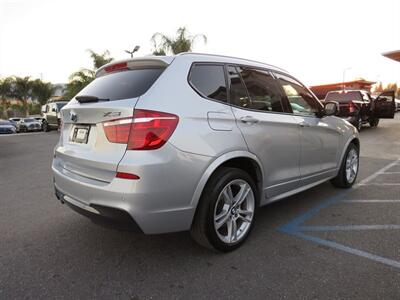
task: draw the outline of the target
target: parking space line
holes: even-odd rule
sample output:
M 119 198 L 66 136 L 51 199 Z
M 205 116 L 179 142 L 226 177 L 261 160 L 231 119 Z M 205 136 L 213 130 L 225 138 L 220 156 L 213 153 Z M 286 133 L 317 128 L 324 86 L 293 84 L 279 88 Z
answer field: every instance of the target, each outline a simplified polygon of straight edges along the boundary
M 291 234 L 305 240 L 311 241 L 321 245 L 330 247 L 334 249 L 340 250 L 344 252 L 366 258 L 371 260 L 377 262 L 393 267 L 400 269 L 400 262 L 395 260 L 388 259 L 384 257 L 380 256 L 364 251 L 349 247 L 335 242 L 326 240 L 316 237 L 308 235 L 298 231 L 299 232 L 292 232 Z
M 383 172 L 385 173 L 380 173 L 382 174 L 389 175 L 396 174 L 400 174 L 400 172 Z
M 393 267 L 400 269 L 400 261 L 393 260 L 364 251 L 346 246 L 338 243 L 313 236 L 303 233 L 308 231 L 315 232 L 346 230 L 350 231 L 365 230 L 387 230 L 400 229 L 400 225 L 395 224 L 383 225 L 350 225 L 328 226 L 301 226 L 301 225 L 324 209 L 336 203 L 343 202 L 351 203 L 352 202 L 368 203 L 385 202 L 385 200 L 378 200 L 374 199 L 370 200 L 363 199 L 357 200 L 347 200 L 344 196 L 357 189 L 363 186 L 370 185 L 370 182 L 394 166 L 398 165 L 400 161 L 400 158 L 379 170 L 358 183 L 354 185 L 352 189 L 347 190 L 340 192 L 336 195 L 331 197 L 285 224 L 279 227 L 278 230 L 294 236 L 342 251 L 359 256 Z M 394 203 L 400 200 L 386 200 L 386 202 Z M 387 184 L 373 184 L 376 185 L 389 185 Z M 400 184 L 389 184 L 396 186 Z
M 381 186 L 400 186 L 400 183 L 362 183 L 364 184 L 360 184 L 358 185 L 364 186 L 368 185 Z
M 361 199 L 359 200 L 342 200 L 339 202 L 344 203 L 400 203 L 400 200 L 380 200 L 376 199 L 366 200 Z
M 297 230 L 308 232 L 332 231 L 349 231 L 377 230 L 391 230 L 395 229 L 396 230 L 400 229 L 400 225 L 394 224 L 388 224 L 386 225 L 346 225 L 324 226 L 300 226 Z

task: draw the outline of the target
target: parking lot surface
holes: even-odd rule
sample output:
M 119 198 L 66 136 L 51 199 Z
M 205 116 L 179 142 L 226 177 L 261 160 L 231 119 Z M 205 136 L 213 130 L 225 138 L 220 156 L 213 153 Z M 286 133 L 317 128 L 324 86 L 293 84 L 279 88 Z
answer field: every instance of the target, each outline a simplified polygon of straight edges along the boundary
M 400 299 L 400 113 L 395 120 L 382 120 L 377 129 L 365 128 L 361 133 L 361 154 L 360 171 L 356 186 L 349 190 L 336 189 L 327 183 L 260 209 L 254 230 L 245 245 L 233 253 L 219 254 L 203 249 L 191 240 L 189 233 L 179 233 L 151 236 L 105 228 L 94 224 L 58 202 L 53 194 L 51 170 L 52 150 L 58 139 L 57 132 L 9 136 L 0 136 L 0 299 L 87 298 L 112 298 L 131 299 L 172 298 L 189 299 L 193 298 L 334 299 L 342 298 L 365 299 Z

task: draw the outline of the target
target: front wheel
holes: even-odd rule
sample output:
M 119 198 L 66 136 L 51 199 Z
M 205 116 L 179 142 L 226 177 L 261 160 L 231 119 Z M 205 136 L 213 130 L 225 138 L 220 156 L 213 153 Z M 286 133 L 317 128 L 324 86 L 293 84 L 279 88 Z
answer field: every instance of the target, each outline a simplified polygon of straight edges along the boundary
M 337 176 L 330 181 L 335 187 L 344 188 L 350 188 L 354 183 L 356 179 L 358 174 L 359 164 L 359 149 L 355 144 L 351 143 L 347 149 L 340 168 L 339 172 Z
M 240 169 L 223 167 L 212 176 L 206 186 L 201 197 L 191 230 L 192 237 L 201 245 L 206 247 L 224 252 L 229 252 L 241 246 L 249 235 L 254 224 L 256 207 L 258 202 L 256 185 L 253 180 L 247 173 Z

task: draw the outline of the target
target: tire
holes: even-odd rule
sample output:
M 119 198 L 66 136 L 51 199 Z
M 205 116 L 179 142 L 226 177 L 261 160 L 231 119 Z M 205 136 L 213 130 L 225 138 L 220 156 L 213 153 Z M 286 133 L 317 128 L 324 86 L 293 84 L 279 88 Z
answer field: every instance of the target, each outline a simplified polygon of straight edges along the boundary
M 43 126 L 42 124 L 43 128 L 44 133 L 45 132 L 49 132 L 50 131 L 50 127 L 49 127 L 47 122 L 43 122 Z
M 374 119 L 370 119 L 369 122 L 370 127 L 374 128 L 378 126 L 379 122 L 379 118 L 372 118 Z
M 337 176 L 331 180 L 331 182 L 335 187 L 340 188 L 349 188 L 353 185 L 356 180 L 358 174 L 359 166 L 359 150 L 358 148 L 355 144 L 351 143 L 350 144 L 347 149 L 342 162 L 341 165 L 339 172 Z M 351 156 L 352 158 L 355 153 L 356 157 L 356 161 L 354 162 L 353 169 L 353 173 L 352 171 L 353 176 L 349 176 L 347 172 L 347 168 L 349 164 L 348 161 L 349 159 L 351 162 Z
M 194 240 L 201 245 L 210 249 L 225 252 L 233 251 L 242 245 L 249 235 L 254 225 L 256 209 L 258 205 L 258 194 L 256 186 L 252 178 L 243 170 L 234 168 L 223 167 L 213 174 L 206 186 L 200 199 L 191 230 L 191 234 Z M 229 190 L 228 186 L 230 186 L 232 191 L 231 195 L 238 196 L 239 192 L 247 191 L 242 203 L 238 206 L 230 205 L 225 195 L 229 195 Z M 221 225 L 217 230 L 218 220 Z M 231 235 L 229 235 L 229 226 L 230 228 Z M 231 233 L 236 232 L 236 235 Z

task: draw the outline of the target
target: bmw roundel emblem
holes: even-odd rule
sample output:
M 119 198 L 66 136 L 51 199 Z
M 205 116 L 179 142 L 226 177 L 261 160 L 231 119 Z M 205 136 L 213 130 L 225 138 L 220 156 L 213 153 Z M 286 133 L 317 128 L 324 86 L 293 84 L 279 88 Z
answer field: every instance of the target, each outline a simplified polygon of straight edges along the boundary
M 73 122 L 77 122 L 78 118 L 77 114 L 72 111 L 70 111 L 69 116 L 71 121 Z

